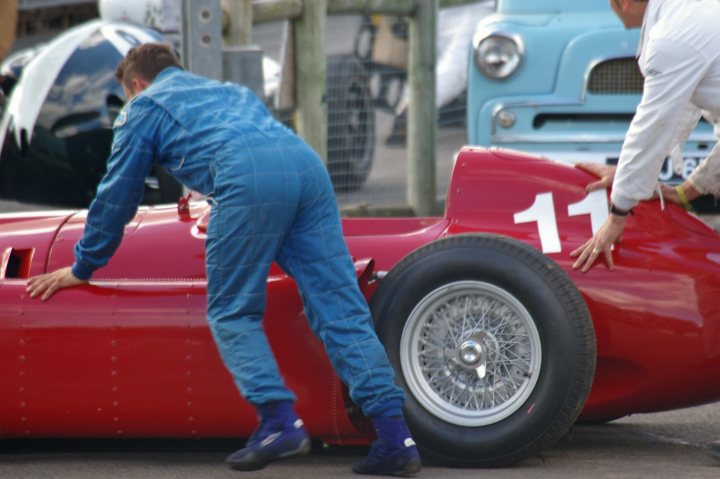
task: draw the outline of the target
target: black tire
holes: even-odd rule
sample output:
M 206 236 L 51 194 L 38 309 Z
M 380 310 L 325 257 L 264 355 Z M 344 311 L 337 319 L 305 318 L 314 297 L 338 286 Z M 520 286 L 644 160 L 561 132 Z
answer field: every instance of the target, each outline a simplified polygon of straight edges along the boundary
M 375 41 L 376 29 L 369 16 L 365 15 L 362 19 L 362 22 L 355 37 L 353 52 L 356 58 L 365 64 L 371 61 L 372 53 Z
M 511 465 L 553 444 L 567 432 L 578 416 L 590 390 L 595 368 L 596 349 L 594 332 L 589 312 L 579 292 L 558 265 L 531 247 L 511 238 L 484 234 L 468 234 L 444 238 L 424 246 L 403 259 L 381 282 L 371 302 L 376 328 L 396 372 L 399 384 L 407 391 L 406 418 L 424 458 L 457 467 L 498 467 Z
M 375 131 L 375 115 L 369 87 L 369 77 L 362 63 L 353 55 L 341 55 L 328 58 L 327 83 L 328 140 L 328 169 L 336 191 L 355 191 L 363 186 L 371 171 L 374 153 Z

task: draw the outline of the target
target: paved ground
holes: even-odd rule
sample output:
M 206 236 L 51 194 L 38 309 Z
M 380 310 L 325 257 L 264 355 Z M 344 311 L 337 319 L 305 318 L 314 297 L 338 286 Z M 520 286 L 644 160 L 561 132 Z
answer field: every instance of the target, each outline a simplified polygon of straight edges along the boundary
M 576 426 L 569 435 L 552 448 L 512 468 L 479 470 L 444 468 L 429 464 L 419 477 L 445 479 L 561 479 L 593 478 L 604 479 L 717 479 L 720 475 L 720 460 L 713 460 L 705 446 L 720 430 L 720 404 L 665 413 L 634 416 L 601 426 Z M 146 479 L 284 478 L 317 479 L 355 477 L 348 468 L 367 451 L 363 448 L 316 448 L 310 456 L 271 465 L 266 470 L 248 474 L 228 470 L 222 462 L 225 455 L 238 446 L 238 441 L 66 441 L 0 442 L 0 477 L 24 479 L 95 479 L 99 478 Z

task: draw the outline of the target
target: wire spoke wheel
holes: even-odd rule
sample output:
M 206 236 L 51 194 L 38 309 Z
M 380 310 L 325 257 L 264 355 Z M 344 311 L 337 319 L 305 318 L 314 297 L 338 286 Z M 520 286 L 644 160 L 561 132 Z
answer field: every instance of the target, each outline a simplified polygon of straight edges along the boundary
M 425 297 L 412 312 L 405 326 L 401 340 L 401 364 L 411 392 L 422 405 L 438 417 L 451 423 L 463 426 L 479 426 L 495 423 L 515 412 L 527 399 L 537 381 L 541 365 L 541 346 L 539 334 L 530 315 L 518 300 L 509 293 L 491 284 L 477 281 L 462 281 L 442 286 Z

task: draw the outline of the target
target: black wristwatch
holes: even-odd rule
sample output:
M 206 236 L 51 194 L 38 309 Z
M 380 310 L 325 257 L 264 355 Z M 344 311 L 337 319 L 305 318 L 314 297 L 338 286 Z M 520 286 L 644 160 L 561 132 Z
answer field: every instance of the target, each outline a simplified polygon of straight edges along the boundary
M 609 213 L 614 215 L 617 216 L 625 217 L 629 214 L 632 213 L 632 208 L 629 210 L 623 210 L 619 208 L 611 202 L 609 205 Z

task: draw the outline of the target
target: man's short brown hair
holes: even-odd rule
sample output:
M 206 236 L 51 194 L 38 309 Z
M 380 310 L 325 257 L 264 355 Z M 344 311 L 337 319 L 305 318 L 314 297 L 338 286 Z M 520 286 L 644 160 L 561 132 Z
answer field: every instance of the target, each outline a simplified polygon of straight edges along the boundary
M 169 67 L 175 67 L 182 68 L 179 60 L 172 50 L 168 45 L 160 43 L 147 43 L 130 49 L 115 71 L 115 76 L 120 83 L 129 88 L 133 77 L 138 76 L 150 83 L 151 83 L 160 72 Z

